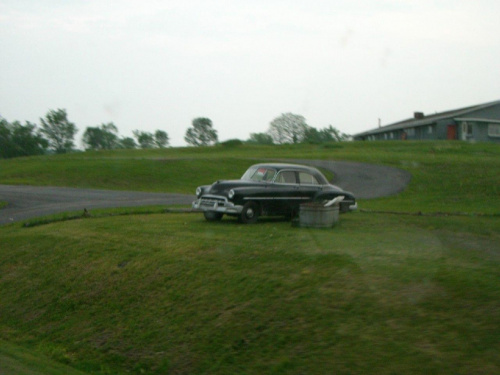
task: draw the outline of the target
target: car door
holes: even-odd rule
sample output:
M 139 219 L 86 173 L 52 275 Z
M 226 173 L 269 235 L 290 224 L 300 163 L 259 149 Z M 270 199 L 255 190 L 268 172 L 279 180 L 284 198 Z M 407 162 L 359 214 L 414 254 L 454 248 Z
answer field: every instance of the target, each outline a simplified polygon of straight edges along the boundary
M 274 198 L 272 204 L 272 210 L 277 213 L 288 213 L 298 209 L 298 206 L 306 199 L 300 190 L 299 177 L 297 171 L 293 170 L 281 170 L 278 174 L 274 181 L 273 187 L 272 189 Z
M 298 195 L 302 197 L 306 201 L 311 201 L 323 187 L 321 185 L 314 175 L 305 171 L 299 171 L 298 174 L 299 190 Z

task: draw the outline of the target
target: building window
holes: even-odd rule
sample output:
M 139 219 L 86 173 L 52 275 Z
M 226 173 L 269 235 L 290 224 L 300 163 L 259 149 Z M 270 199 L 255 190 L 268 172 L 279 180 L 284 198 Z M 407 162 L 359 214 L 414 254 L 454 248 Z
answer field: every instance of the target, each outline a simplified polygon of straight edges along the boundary
M 391 140 L 394 139 L 394 133 L 392 132 L 390 132 L 390 138 Z
M 431 125 L 429 125 L 427 129 L 427 133 L 429 134 L 433 134 L 434 130 L 433 126 Z
M 406 131 L 407 135 L 410 136 L 415 136 L 415 128 L 408 128 Z
M 488 124 L 488 136 L 493 137 L 500 137 L 500 124 Z

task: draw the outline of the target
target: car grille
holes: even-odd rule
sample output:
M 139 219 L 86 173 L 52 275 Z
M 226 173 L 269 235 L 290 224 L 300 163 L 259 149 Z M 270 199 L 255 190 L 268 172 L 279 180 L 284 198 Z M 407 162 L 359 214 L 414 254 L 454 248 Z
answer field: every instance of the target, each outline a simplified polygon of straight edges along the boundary
M 227 201 L 223 198 L 209 197 L 202 197 L 201 199 L 200 206 L 209 207 L 213 207 L 217 205 L 219 207 L 224 207 L 226 202 Z

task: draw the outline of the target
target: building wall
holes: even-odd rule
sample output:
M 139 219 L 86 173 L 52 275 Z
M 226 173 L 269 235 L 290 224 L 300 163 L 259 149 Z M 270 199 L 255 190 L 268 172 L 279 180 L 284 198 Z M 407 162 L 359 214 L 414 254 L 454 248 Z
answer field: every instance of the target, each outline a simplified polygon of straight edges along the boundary
M 500 104 L 483 109 L 468 113 L 464 117 L 472 119 L 477 119 L 480 121 L 467 121 L 467 126 L 471 127 L 470 131 L 466 133 L 466 127 L 461 121 L 459 125 L 459 130 L 460 134 L 459 139 L 464 140 L 470 140 L 490 142 L 500 143 L 500 137 L 489 135 L 489 125 L 493 123 L 497 124 L 500 119 Z M 488 122 L 488 119 L 495 121 L 493 122 Z
M 375 135 L 376 140 L 426 140 L 446 139 L 447 131 L 447 125 L 451 123 L 454 124 L 453 120 L 449 120 L 439 123 L 434 123 L 426 125 L 415 127 L 411 127 L 404 129 L 389 131 Z
M 486 126 L 481 127 L 480 126 L 479 131 L 481 131 L 481 137 L 485 137 L 486 140 L 490 142 L 500 143 L 500 137 L 498 134 L 499 129 L 500 125 L 499 123 L 493 124 L 496 126 L 497 134 L 493 135 L 489 135 L 488 132 L 489 132 L 488 128 L 491 123 L 490 123 Z
M 467 113 L 461 116 L 456 116 L 470 119 L 465 126 L 462 121 L 455 121 L 455 116 L 453 117 L 438 120 L 434 123 L 426 125 L 414 127 L 409 126 L 408 128 L 396 130 L 388 130 L 384 132 L 354 138 L 358 140 L 400 140 L 404 139 L 411 140 L 448 140 L 448 126 L 456 126 L 456 135 L 455 139 L 461 140 L 478 141 L 483 141 L 500 143 L 500 136 L 492 136 L 488 134 L 488 127 L 490 123 L 488 120 L 493 120 L 495 124 L 500 124 L 500 103 L 493 106 Z
M 447 118 L 449 119 L 445 119 L 438 121 L 436 126 L 437 128 L 436 134 L 436 138 L 434 139 L 443 140 L 447 140 L 448 138 L 448 128 L 449 126 L 453 126 L 457 127 L 457 136 L 458 134 L 458 124 L 451 118 Z
M 438 136 L 437 129 L 437 125 L 438 124 L 434 123 L 433 124 L 425 125 L 418 128 L 417 127 L 418 131 L 419 140 L 433 140 L 438 139 L 437 136 Z
M 463 122 L 459 124 L 460 134 L 459 139 L 471 141 L 490 142 L 500 143 L 500 136 L 494 135 L 489 134 L 489 128 L 491 123 L 494 126 L 500 126 L 500 123 L 494 123 L 486 121 L 467 121 L 466 124 Z

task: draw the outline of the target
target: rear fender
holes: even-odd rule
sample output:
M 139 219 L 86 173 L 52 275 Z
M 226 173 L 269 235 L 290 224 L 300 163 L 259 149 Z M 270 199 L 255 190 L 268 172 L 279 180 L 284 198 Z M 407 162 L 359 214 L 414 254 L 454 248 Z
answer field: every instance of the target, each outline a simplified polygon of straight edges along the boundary
M 319 202 L 327 200 L 328 201 L 340 196 L 344 196 L 347 195 L 342 192 L 330 191 L 328 192 L 320 191 L 313 197 L 313 201 Z

